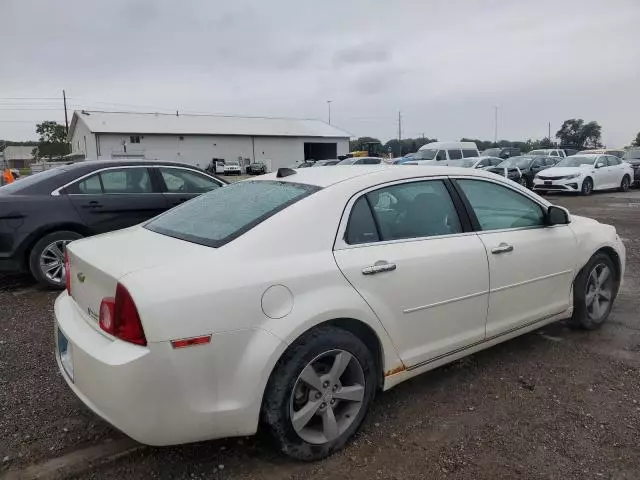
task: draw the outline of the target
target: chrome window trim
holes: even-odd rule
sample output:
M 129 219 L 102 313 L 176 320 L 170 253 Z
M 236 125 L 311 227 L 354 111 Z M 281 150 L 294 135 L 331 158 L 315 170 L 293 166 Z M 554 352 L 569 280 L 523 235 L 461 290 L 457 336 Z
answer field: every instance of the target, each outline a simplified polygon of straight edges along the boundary
M 222 187 L 224 184 L 214 177 L 206 173 L 187 167 L 162 164 L 150 164 L 148 165 L 129 165 L 105 167 L 93 171 L 71 181 L 62 186 L 57 188 L 50 193 L 51 196 L 60 196 L 62 190 L 93 175 L 106 171 L 117 169 L 146 168 L 158 168 L 162 167 L 167 168 L 173 168 L 191 171 L 210 178 Z M 70 195 L 130 195 L 130 193 L 101 193 L 99 194 L 67 194 Z M 152 194 L 159 194 L 166 193 L 168 192 L 149 192 Z

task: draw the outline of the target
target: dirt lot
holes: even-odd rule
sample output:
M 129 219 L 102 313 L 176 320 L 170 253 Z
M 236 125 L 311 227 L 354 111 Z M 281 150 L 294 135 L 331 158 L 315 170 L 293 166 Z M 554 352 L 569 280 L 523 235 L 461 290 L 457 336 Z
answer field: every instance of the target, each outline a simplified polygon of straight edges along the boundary
M 578 213 L 615 224 L 628 249 L 626 280 L 608 323 L 598 332 L 571 331 L 563 324 L 552 325 L 417 378 L 379 396 L 358 438 L 344 451 L 320 463 L 302 464 L 280 457 L 263 438 L 231 439 L 173 448 L 146 448 L 80 475 L 76 478 L 115 479 L 132 478 L 335 479 L 412 478 L 473 479 L 519 478 L 524 479 L 640 479 L 640 299 L 640 192 L 601 194 L 588 198 L 556 196 L 552 199 Z M 83 447 L 123 436 L 87 410 L 69 391 L 56 369 L 53 353 L 51 308 L 55 294 L 36 289 L 26 277 L 0 277 L 0 475 Z

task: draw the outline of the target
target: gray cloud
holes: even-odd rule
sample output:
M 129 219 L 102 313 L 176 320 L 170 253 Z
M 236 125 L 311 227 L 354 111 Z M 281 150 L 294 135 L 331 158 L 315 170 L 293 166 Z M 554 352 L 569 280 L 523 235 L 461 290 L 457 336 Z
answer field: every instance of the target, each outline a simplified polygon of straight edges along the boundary
M 332 100 L 332 122 L 357 135 L 374 135 L 384 140 L 397 135 L 397 111 L 403 111 L 403 136 L 424 135 L 452 140 L 465 136 L 492 138 L 494 105 L 500 105 L 500 136 L 511 139 L 546 136 L 548 121 L 555 132 L 565 118 L 580 117 L 601 122 L 605 143 L 617 146 L 627 144 L 640 128 L 637 86 L 640 77 L 640 3 L 636 0 L 611 0 L 605 3 L 580 0 L 517 2 L 506 0 L 450 0 L 377 2 L 369 0 L 313 2 L 309 0 L 238 0 L 231 2 L 204 0 L 111 0 L 107 2 L 27 0 L 3 0 L 0 13 L 3 20 L 0 35 L 0 138 L 35 138 L 34 124 L 44 119 L 63 120 L 58 96 L 64 87 L 74 108 L 187 111 L 326 118 L 326 100 Z

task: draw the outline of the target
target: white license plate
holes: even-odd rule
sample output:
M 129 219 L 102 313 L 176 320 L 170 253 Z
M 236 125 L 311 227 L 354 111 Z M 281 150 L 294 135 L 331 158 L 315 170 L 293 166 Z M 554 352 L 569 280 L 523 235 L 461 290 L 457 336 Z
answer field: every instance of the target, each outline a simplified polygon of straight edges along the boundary
M 57 349 L 61 364 L 64 370 L 71 380 L 72 382 L 74 379 L 73 362 L 72 351 L 72 347 L 63 333 L 59 328 L 57 331 Z

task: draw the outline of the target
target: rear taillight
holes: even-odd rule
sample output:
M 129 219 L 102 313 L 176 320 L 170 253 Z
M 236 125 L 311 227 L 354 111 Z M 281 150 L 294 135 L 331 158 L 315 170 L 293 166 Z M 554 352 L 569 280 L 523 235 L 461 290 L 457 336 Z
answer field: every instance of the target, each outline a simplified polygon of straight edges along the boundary
M 70 263 L 67 251 L 65 249 L 64 260 L 64 272 L 65 276 L 66 290 L 69 296 L 71 296 L 71 270 Z
M 146 339 L 136 306 L 130 294 L 125 287 L 118 283 L 116 289 L 116 293 L 115 298 L 111 297 L 107 297 L 103 299 L 100 306 L 99 325 L 106 332 L 122 340 L 143 346 L 147 344 Z

